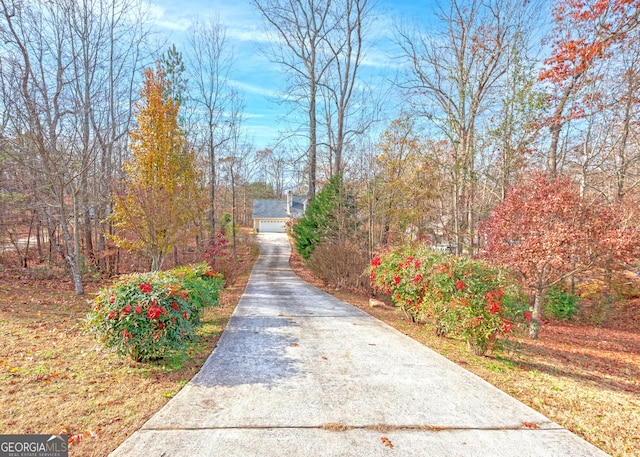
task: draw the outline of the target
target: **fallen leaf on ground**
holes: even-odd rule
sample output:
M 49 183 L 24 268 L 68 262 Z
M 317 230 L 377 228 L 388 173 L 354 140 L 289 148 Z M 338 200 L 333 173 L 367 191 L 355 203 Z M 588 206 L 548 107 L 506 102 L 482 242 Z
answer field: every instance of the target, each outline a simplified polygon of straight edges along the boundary
M 79 443 L 83 439 L 83 435 L 81 434 L 77 434 L 75 435 L 69 436 L 68 440 L 71 445 Z
M 107 422 L 107 425 L 110 425 L 118 421 L 120 421 L 123 419 L 119 416 L 116 417 L 112 419 Z
M 381 442 L 386 446 L 390 448 L 393 448 L 393 445 L 390 440 L 386 437 L 381 437 Z
M 524 427 L 535 430 L 540 429 L 540 426 L 534 423 L 528 422 L 524 422 L 523 420 L 522 424 Z

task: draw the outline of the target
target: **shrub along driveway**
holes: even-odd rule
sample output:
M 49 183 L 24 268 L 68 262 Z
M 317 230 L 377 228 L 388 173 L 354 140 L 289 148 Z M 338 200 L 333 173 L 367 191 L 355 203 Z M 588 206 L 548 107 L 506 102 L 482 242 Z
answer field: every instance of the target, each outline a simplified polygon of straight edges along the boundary
M 260 234 L 261 256 L 256 264 L 244 294 L 216 349 L 200 372 L 180 393 L 114 452 L 112 456 L 183 456 L 212 455 L 241 456 L 386 455 L 391 449 L 399 455 L 585 456 L 606 454 L 462 368 L 363 312 L 305 283 L 292 272 L 288 264 L 290 249 L 286 234 Z

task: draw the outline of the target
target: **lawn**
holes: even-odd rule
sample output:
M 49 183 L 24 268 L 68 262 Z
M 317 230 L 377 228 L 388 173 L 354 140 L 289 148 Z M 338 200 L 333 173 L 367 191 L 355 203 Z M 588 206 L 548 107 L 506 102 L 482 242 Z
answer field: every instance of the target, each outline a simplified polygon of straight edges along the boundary
M 208 308 L 204 316 L 200 342 L 191 348 L 186 357 L 175 357 L 151 363 L 138 363 L 118 357 L 115 353 L 104 350 L 97 341 L 84 332 L 83 322 L 94 292 L 109 281 L 88 283 L 86 296 L 74 296 L 72 284 L 66 280 L 24 278 L 24 272 L 5 270 L 0 272 L 0 333 L 2 337 L 0 348 L 0 431 L 4 434 L 53 434 L 64 433 L 70 435 L 70 456 L 106 456 L 173 397 L 197 372 L 214 348 L 245 287 L 252 262 L 245 264 L 245 273 L 221 294 L 221 307 Z

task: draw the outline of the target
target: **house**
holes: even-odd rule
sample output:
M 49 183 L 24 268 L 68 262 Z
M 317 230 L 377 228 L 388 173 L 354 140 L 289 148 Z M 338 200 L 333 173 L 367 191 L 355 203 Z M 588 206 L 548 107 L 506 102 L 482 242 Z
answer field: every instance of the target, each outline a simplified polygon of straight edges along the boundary
M 292 220 L 302 217 L 306 209 L 307 201 L 307 197 L 303 196 L 295 196 L 288 192 L 286 199 L 270 200 L 254 200 L 252 214 L 254 231 L 259 232 L 286 232 Z

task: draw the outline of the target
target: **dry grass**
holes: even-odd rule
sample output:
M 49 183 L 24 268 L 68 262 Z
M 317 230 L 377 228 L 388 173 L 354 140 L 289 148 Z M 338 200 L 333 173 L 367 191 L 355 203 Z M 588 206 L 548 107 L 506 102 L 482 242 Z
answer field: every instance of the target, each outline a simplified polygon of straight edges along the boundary
M 82 332 L 82 321 L 88 308 L 87 298 L 71 294 L 72 285 L 64 281 L 48 280 L 24 280 L 4 272 L 0 277 L 0 429 L 3 433 L 68 433 L 75 439 L 69 451 L 71 456 L 103 456 L 115 448 L 169 400 L 198 370 L 214 347 L 248 281 L 248 271 L 221 297 L 222 307 L 208 310 L 205 316 L 201 343 L 193 348 L 187 359 L 175 358 L 152 364 L 142 364 L 120 359 L 115 354 L 103 351 L 95 341 Z M 612 311 L 617 314 L 615 329 L 562 324 L 546 324 L 537 340 L 513 340 L 501 351 L 488 357 L 469 356 L 464 344 L 455 340 L 439 338 L 428 327 L 410 322 L 394 309 L 371 308 L 366 297 L 330 291 L 446 356 L 591 442 L 614 456 L 640 456 L 640 304 L 637 300 Z M 295 257 L 292 264 L 300 276 L 323 287 Z M 88 284 L 88 292 L 95 292 L 101 283 Z M 327 428 L 339 430 L 339 424 L 327 424 Z
M 0 350 L 0 429 L 4 434 L 43 433 L 66 433 L 70 435 L 70 456 L 105 456 L 135 431 L 185 385 L 200 368 L 215 346 L 246 285 L 251 264 L 251 251 L 247 248 L 245 261 L 246 273 L 238 278 L 233 286 L 222 292 L 221 306 L 206 310 L 200 331 L 201 341 L 190 350 L 186 357 L 175 357 L 152 363 L 139 363 L 119 358 L 116 354 L 103 350 L 95 340 L 83 332 L 82 322 L 89 307 L 88 301 L 102 283 L 88 284 L 88 294 L 84 297 L 74 296 L 70 283 L 52 280 L 24 280 L 13 278 L 5 271 L 0 279 L 0 332 L 2 339 Z
M 313 276 L 295 253 L 290 261 L 295 271 L 304 279 L 369 313 L 469 370 L 615 457 L 640 456 L 640 299 L 621 303 L 609 313 L 614 317 L 605 328 L 547 322 L 542 328 L 538 340 L 516 339 L 504 343 L 503 348 L 486 357 L 480 357 L 469 354 L 464 342 L 435 336 L 435 330 L 426 325 L 410 322 L 403 313 L 391 308 L 369 306 L 369 297 L 335 291 Z

